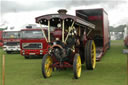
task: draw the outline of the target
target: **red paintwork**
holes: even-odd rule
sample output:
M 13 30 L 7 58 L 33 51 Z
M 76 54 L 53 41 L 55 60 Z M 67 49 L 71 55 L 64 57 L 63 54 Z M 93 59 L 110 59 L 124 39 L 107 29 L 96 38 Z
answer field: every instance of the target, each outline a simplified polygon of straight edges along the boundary
M 0 31 L 0 47 L 4 46 L 3 45 L 3 38 L 2 37 L 3 31 Z
M 73 67 L 72 64 L 71 64 L 68 62 L 62 62 L 60 65 L 60 62 L 55 62 L 55 63 L 51 65 L 51 67 L 64 68 L 72 68 Z
M 52 33 L 55 38 L 59 38 L 61 41 L 62 37 L 62 30 L 60 29 L 54 29 L 56 30 Z
M 20 42 L 20 38 L 3 38 L 3 42 Z M 3 33 L 6 32 L 19 32 L 17 31 L 3 31 Z
M 102 16 L 89 16 L 88 19 L 91 20 L 102 20 Z
M 36 30 L 34 31 L 42 30 L 40 29 L 21 29 L 21 31 L 33 31 Z
M 126 36 L 124 42 L 124 44 L 127 48 L 128 46 L 128 36 Z
M 25 39 L 21 39 L 20 44 L 21 52 L 20 50 L 21 55 L 23 55 L 23 56 L 28 55 L 30 55 L 30 53 L 34 53 L 34 55 L 42 55 L 46 54 L 48 52 L 48 48 L 49 48 L 48 44 L 44 38 L 42 39 L 37 39 L 33 38 L 35 39 L 30 38 L 32 39 L 25 38 L 27 39 L 23 38 Z M 43 48 L 41 49 L 24 49 L 22 48 L 22 43 L 34 43 L 35 42 L 39 42 L 37 43 L 41 42 L 43 46 Z M 36 30 L 34 31 L 39 30 L 41 29 L 23 29 L 20 31 L 29 31 L 29 30 L 31 31 Z M 43 52 L 44 53 L 40 54 L 40 50 L 43 50 Z M 23 49 L 25 54 L 24 55 L 23 54 Z
M 35 55 L 40 55 L 40 50 L 43 50 L 43 54 L 46 54 L 48 51 L 48 44 L 45 39 L 21 39 L 20 43 L 21 51 L 21 55 L 23 55 L 23 51 L 22 53 L 23 49 L 25 52 L 24 56 L 25 55 L 29 55 L 31 53 L 35 53 Z M 24 49 L 22 47 L 22 43 L 34 43 L 35 42 L 41 42 L 43 45 L 43 49 Z
M 70 59 L 69 61 L 65 61 L 60 63 L 56 58 L 55 56 L 52 56 L 52 61 L 53 59 L 54 64 L 51 65 L 51 67 L 64 68 L 72 68 L 73 67 L 73 63 L 72 65 L 74 57 L 75 53 L 76 53 L 78 52 L 73 52 L 70 56 L 66 56 Z
M 3 38 L 3 42 L 20 42 L 20 39 L 10 38 L 7 39 Z
M 86 33 L 85 31 L 83 38 L 84 45 L 86 45 L 87 39 L 88 41 L 86 34 Z
M 20 42 L 20 38 L 15 39 L 17 38 L 3 38 L 3 42 Z M 17 31 L 4 31 L 5 33 L 8 32 L 19 32 Z

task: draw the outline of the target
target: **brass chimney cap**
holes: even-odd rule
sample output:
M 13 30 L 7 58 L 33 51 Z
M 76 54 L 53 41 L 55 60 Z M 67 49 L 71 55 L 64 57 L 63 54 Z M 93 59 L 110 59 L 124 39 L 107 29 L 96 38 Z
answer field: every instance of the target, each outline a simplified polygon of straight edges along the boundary
M 65 9 L 59 9 L 58 12 L 60 14 L 66 14 L 67 12 L 67 10 Z

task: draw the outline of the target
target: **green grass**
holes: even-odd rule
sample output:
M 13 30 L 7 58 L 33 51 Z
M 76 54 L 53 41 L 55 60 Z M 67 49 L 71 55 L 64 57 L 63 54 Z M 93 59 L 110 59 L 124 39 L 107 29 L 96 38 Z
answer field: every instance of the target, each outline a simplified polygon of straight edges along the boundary
M 6 70 L 5 85 L 127 85 L 126 82 L 126 55 L 123 54 L 122 51 L 124 47 L 123 45 L 123 41 L 112 41 L 111 44 L 112 45 L 111 47 L 103 57 L 101 61 L 97 63 L 96 69 L 92 71 L 85 70 L 85 69 L 83 66 L 82 74 L 80 78 L 76 80 L 74 79 L 73 78 L 73 73 L 72 69 L 71 69 L 64 71 L 57 71 L 53 72 L 52 77 L 45 79 L 43 77 L 41 71 L 41 63 L 42 59 L 30 59 L 28 60 L 24 59 L 24 57 L 19 54 L 5 54 L 6 56 L 6 67 L 5 65 Z M 2 60 L 1 56 L 3 53 L 1 49 L 0 50 L 0 64 L 2 64 L 1 62 Z M 0 84 L 2 80 L 1 76 L 2 74 L 1 69 L 1 67 L 0 70 Z M 3 65 L 0 65 L 0 68 L 1 66 Z

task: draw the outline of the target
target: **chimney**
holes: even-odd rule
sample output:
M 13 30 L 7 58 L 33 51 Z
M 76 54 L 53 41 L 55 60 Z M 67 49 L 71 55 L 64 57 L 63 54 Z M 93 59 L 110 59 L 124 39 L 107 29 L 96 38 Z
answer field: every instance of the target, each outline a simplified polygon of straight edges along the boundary
M 61 14 L 66 14 L 67 12 L 67 10 L 65 9 L 62 9 L 58 10 L 58 13 Z

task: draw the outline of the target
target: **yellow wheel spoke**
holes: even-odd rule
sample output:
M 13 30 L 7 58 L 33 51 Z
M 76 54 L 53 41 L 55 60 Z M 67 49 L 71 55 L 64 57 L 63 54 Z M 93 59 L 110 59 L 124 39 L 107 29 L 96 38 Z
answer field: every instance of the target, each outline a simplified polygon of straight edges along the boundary
M 52 64 L 52 60 L 50 56 L 48 56 L 45 63 L 45 72 L 47 77 L 49 77 L 50 76 L 52 71 L 52 67 L 49 66 Z
M 93 66 L 91 67 L 95 68 L 96 64 L 96 49 L 94 41 L 93 40 L 92 47 L 91 55 L 92 57 L 92 64 Z
M 80 77 L 81 73 L 81 61 L 80 56 L 76 57 L 78 58 L 77 61 L 77 76 Z

